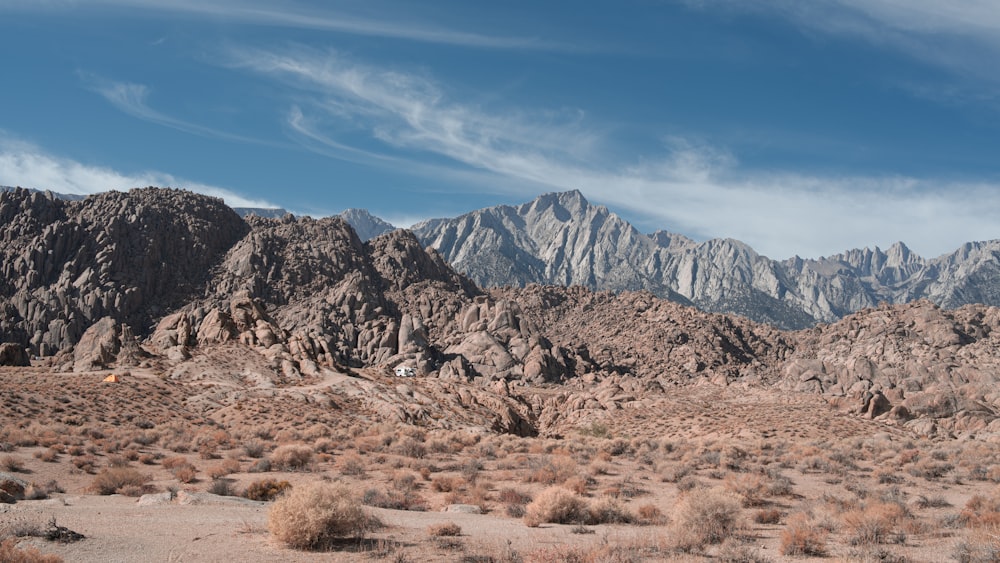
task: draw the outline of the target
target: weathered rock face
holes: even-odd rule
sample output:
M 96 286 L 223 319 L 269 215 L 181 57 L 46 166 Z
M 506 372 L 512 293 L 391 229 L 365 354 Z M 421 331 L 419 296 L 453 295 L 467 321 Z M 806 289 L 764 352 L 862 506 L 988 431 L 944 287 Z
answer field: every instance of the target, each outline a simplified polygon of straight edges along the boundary
M 775 329 L 736 317 L 703 313 L 695 309 L 659 299 L 649 292 L 594 292 L 578 287 L 529 286 L 523 289 L 493 290 L 492 295 L 517 302 L 534 324 L 545 327 L 546 337 L 556 344 L 563 361 L 578 375 L 592 374 L 596 381 L 615 375 L 637 377 L 655 388 L 695 381 L 713 381 L 720 384 L 739 383 L 766 383 L 775 380 L 775 368 L 793 349 L 794 338 Z
M 996 307 L 967 306 L 954 311 L 947 311 L 925 301 L 906 305 L 864 310 L 832 325 L 823 325 L 799 334 L 797 349 L 782 367 L 784 378 L 782 386 L 799 391 L 821 393 L 845 408 L 867 416 L 895 420 L 921 432 L 1000 432 L 1000 392 L 997 387 L 1000 364 L 1000 312 Z
M 12 343 L 0 343 L 0 366 L 30 366 L 30 359 L 24 347 L 18 344 Z
M 678 384 L 755 385 L 819 394 L 859 416 L 904 425 L 918 433 L 993 434 L 1000 432 L 1000 311 L 994 307 L 969 305 L 949 312 L 927 302 L 860 310 L 837 323 L 790 334 L 737 317 L 709 313 L 658 298 L 648 291 L 595 292 L 583 287 L 532 286 L 482 291 L 408 231 L 396 230 L 364 243 L 342 218 L 238 218 L 217 200 L 179 191 L 150 189 L 67 202 L 24 190 L 0 194 L 2 253 L 0 362 L 26 362 L 25 347 L 43 355 L 58 352 L 78 371 L 138 364 L 154 353 L 174 377 L 197 376 L 200 360 L 217 353 L 229 358 L 252 357 L 251 368 L 232 376 L 274 385 L 304 377 L 329 376 L 328 367 L 412 367 L 422 378 L 419 386 L 365 387 L 360 379 L 346 378 L 370 411 L 383 419 L 422 424 L 443 414 L 498 431 L 529 435 L 542 428 L 583 419 L 586 410 L 614 411 L 640 404 L 645 396 L 665 393 Z M 735 300 L 733 306 L 751 307 L 790 281 L 781 271 L 732 240 L 700 244 L 659 233 L 655 242 L 679 254 L 707 245 L 715 249 L 717 271 L 736 263 L 757 273 L 745 280 L 771 280 L 756 294 L 739 294 L 739 283 L 680 273 L 708 268 L 704 263 L 674 269 L 679 288 L 712 286 Z M 872 251 L 846 257 L 870 282 L 900 288 L 927 266 L 900 246 L 884 256 Z M 965 248 L 965 256 L 938 263 L 938 270 L 953 269 L 953 278 L 988 279 L 995 262 L 987 244 Z M 521 382 L 565 384 L 564 390 L 528 398 L 517 393 Z M 535 215 L 563 216 L 560 206 L 583 205 L 572 198 L 538 203 Z M 606 227 L 615 222 L 596 211 L 592 218 Z M 972 291 L 971 286 L 955 284 L 955 294 Z M 798 264 L 798 272 L 820 267 Z M 562 265 L 582 263 L 579 256 Z
M 412 227 L 422 242 L 439 250 L 452 266 L 484 287 L 523 286 L 528 284 L 581 285 L 592 289 L 618 291 L 644 289 L 667 299 L 696 306 L 708 312 L 731 313 L 786 329 L 800 329 L 822 322 L 832 322 L 852 312 L 884 302 L 901 304 L 924 298 L 949 308 L 975 303 L 1000 305 L 1000 240 L 967 244 L 953 254 L 934 259 L 921 258 L 899 243 L 886 250 L 852 250 L 836 256 L 814 260 L 794 258 L 779 262 L 758 254 L 750 247 L 736 240 L 719 239 L 698 243 L 682 236 L 662 231 L 646 236 L 603 207 L 590 205 L 578 191 L 544 195 L 519 207 L 501 206 L 476 211 L 453 219 L 435 219 Z
M 367 210 L 352 208 L 339 213 L 339 217 L 346 221 L 355 231 L 361 240 L 366 242 L 381 235 L 391 232 L 396 229 L 393 225 L 371 214 Z
M 29 346 L 34 354 L 51 355 L 76 343 L 91 324 L 105 316 L 138 328 L 142 335 L 163 312 L 180 305 L 204 291 L 209 272 L 228 248 L 248 231 L 248 226 L 220 200 L 180 191 L 147 188 L 126 193 L 108 192 L 70 203 L 47 194 L 18 190 L 0 193 L 0 253 L 3 271 L 0 286 L 0 308 L 5 312 L 0 322 L 0 339 Z

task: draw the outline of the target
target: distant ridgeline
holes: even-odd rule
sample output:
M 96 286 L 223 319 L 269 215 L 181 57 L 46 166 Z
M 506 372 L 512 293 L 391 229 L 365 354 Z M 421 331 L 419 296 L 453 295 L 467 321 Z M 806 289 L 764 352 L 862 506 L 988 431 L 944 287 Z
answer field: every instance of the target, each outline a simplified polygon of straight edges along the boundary
M 948 309 L 975 303 L 1000 306 L 1000 241 L 969 242 L 953 253 L 932 259 L 921 258 L 900 242 L 885 250 L 852 250 L 826 258 L 775 260 L 759 255 L 745 243 L 730 239 L 715 239 L 701 242 L 663 231 L 645 235 L 603 206 L 590 205 L 579 191 L 546 194 L 520 206 L 499 206 L 478 210 L 455 218 L 429 220 L 411 227 L 421 243 L 436 248 L 457 271 L 462 272 L 484 287 L 523 286 L 528 284 L 579 285 L 598 290 L 648 290 L 664 298 L 694 305 L 706 311 L 735 314 L 786 329 L 804 328 L 820 322 L 833 322 L 855 311 L 885 303 L 896 304 L 926 299 Z
M 427 220 L 410 228 L 422 245 L 434 248 L 455 269 L 483 287 L 523 287 L 529 284 L 567 286 L 578 285 L 599 291 L 649 290 L 658 296 L 710 312 L 734 314 L 785 329 L 802 329 L 820 322 L 833 322 L 855 311 L 885 303 L 898 304 L 926 299 L 949 310 L 973 303 L 1000 306 L 1000 240 L 967 243 L 953 253 L 931 259 L 918 256 L 900 242 L 885 250 L 856 249 L 822 259 L 791 258 L 780 262 L 758 254 L 749 246 L 734 239 L 716 239 L 700 242 L 665 230 L 646 235 L 605 207 L 591 205 L 579 191 L 546 194 L 518 206 L 496 206 L 449 218 Z M 363 243 L 396 229 L 393 225 L 362 209 L 348 209 L 337 216 L 351 226 Z M 281 208 L 232 208 L 241 217 L 281 218 L 290 213 Z M 52 197 L 80 202 L 85 196 L 52 193 Z

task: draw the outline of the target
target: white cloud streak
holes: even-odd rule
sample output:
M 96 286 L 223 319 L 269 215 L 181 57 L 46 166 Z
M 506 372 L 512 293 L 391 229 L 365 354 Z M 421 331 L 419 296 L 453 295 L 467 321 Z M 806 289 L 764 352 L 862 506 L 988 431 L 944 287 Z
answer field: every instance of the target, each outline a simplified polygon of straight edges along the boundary
M 184 132 L 204 137 L 251 144 L 274 146 L 274 143 L 234 134 L 174 118 L 150 107 L 146 102 L 151 90 L 145 85 L 126 82 L 111 81 L 92 74 L 80 73 L 87 87 L 104 98 L 116 108 L 126 114 L 139 119 Z
M 644 227 L 664 227 L 698 237 L 723 236 L 741 239 L 768 256 L 781 259 L 795 254 L 814 257 L 872 244 L 887 246 L 899 239 L 926 255 L 951 251 L 965 241 L 996 238 L 1000 215 L 1000 186 L 946 180 L 897 177 L 825 177 L 746 170 L 730 152 L 676 138 L 667 138 L 663 154 L 627 167 L 607 159 L 607 136 L 586 126 L 580 112 L 528 113 L 486 109 L 451 101 L 442 87 L 426 77 L 358 64 L 332 52 L 235 50 L 232 65 L 269 76 L 291 87 L 295 99 L 313 98 L 312 105 L 292 113 L 299 133 L 335 152 L 352 155 L 357 149 L 334 137 L 346 127 L 354 138 L 362 131 L 367 155 L 378 151 L 394 155 L 393 167 L 430 156 L 447 158 L 462 170 L 474 169 L 504 179 L 507 192 L 519 195 L 538 192 L 539 187 L 554 190 L 579 189 L 592 199 L 646 218 Z M 306 110 L 317 116 L 308 120 Z
M 961 77 L 985 84 L 994 89 L 1000 86 L 1000 79 L 995 71 L 996 61 L 1000 56 L 1000 8 L 994 0 L 816 0 L 805 2 L 798 0 L 687 0 L 687 4 L 697 8 L 743 12 L 749 11 L 777 15 L 809 33 L 860 39 L 877 47 L 894 50 L 923 63 L 933 65 Z
M 0 131 L 0 185 L 19 186 L 68 194 L 84 195 L 108 191 L 125 191 L 131 188 L 153 186 L 182 188 L 207 195 L 224 199 L 228 205 L 236 207 L 259 207 L 270 208 L 278 206 L 263 200 L 247 198 L 225 188 L 185 180 L 164 172 L 148 171 L 131 174 L 122 173 L 107 167 L 86 164 L 67 158 L 53 155 L 33 144 L 20 140 Z
M 374 19 L 328 8 L 319 9 L 292 2 L 267 2 L 236 0 L 76 0 L 49 1 L 0 0 L 0 8 L 43 11 L 93 9 L 107 7 L 207 19 L 223 19 L 228 23 L 240 23 L 272 27 L 319 30 L 352 35 L 404 40 L 417 42 L 486 49 L 558 51 L 588 51 L 593 49 L 534 37 L 500 36 L 461 31 L 414 20 L 395 21 L 385 18 Z M 387 14 L 396 11 L 389 5 L 382 6 L 382 12 Z

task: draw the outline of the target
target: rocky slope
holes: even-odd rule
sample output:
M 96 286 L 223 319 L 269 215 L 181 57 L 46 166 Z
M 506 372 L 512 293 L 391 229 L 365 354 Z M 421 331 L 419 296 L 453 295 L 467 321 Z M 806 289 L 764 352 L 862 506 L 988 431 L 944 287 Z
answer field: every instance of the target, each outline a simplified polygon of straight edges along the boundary
M 661 297 L 695 305 L 706 311 L 736 314 L 787 329 L 805 328 L 819 322 L 832 322 L 852 312 L 881 302 L 905 303 L 924 298 L 949 308 L 974 303 L 1000 305 L 1000 241 L 970 243 L 951 254 L 934 259 L 920 258 L 899 242 L 887 250 L 854 250 L 826 258 L 777 261 L 763 256 L 739 241 L 722 238 L 699 243 L 664 231 L 645 236 L 605 207 L 590 205 L 578 191 L 544 195 L 521 206 L 501 206 L 479 210 L 453 219 L 434 219 L 412 227 L 422 242 L 439 250 L 449 263 L 484 287 L 533 284 L 582 285 L 591 289 L 616 291 L 646 289 Z
M 546 428 L 567 428 L 596 414 L 650 406 L 648 400 L 681 385 L 726 386 L 815 394 L 844 409 L 928 435 L 994 436 L 1000 429 L 1000 395 L 995 390 L 1000 362 L 1000 311 L 980 304 L 949 311 L 927 301 L 862 309 L 833 324 L 789 333 L 736 316 L 709 313 L 660 298 L 650 291 L 593 291 L 579 285 L 510 287 L 483 291 L 405 229 L 388 232 L 365 243 L 343 218 L 241 218 L 219 200 L 181 191 L 149 188 L 67 202 L 46 194 L 17 190 L 0 194 L 0 230 L 3 276 L 0 280 L 0 362 L 24 365 L 26 349 L 61 371 L 85 372 L 110 366 L 139 366 L 170 379 L 194 381 L 212 371 L 233 382 L 205 387 L 196 400 L 237 409 L 247 383 L 264 399 L 277 387 L 288 387 L 304 400 L 333 405 L 346 400 L 362 402 L 375 419 L 445 426 L 463 420 L 504 432 L 531 434 Z M 991 275 L 990 245 L 971 245 L 953 259 L 923 262 L 898 245 L 890 253 L 862 252 L 796 266 L 802 273 L 849 261 L 863 282 L 896 288 L 933 266 L 949 280 Z M 699 243 L 661 233 L 645 242 L 604 210 L 589 210 L 600 241 L 628 240 L 634 249 L 655 246 L 680 254 L 710 245 L 718 261 L 697 270 L 739 263 L 762 278 L 786 271 L 751 257 L 748 249 L 730 240 Z M 520 240 L 542 247 L 548 235 L 565 241 L 567 249 L 551 271 L 570 281 L 579 273 L 572 264 L 611 264 L 612 256 L 584 250 L 587 234 L 570 223 Z M 523 214 L 557 220 L 566 205 L 583 205 L 582 199 L 572 195 L 538 202 Z M 392 384 L 391 369 L 400 365 L 411 366 L 423 382 L 417 386 Z M 641 279 L 642 272 L 619 263 L 612 279 Z M 955 295 L 972 295 L 968 283 L 936 281 Z M 752 298 L 739 302 L 733 285 L 720 285 L 741 307 L 755 304 Z M 384 382 L 347 377 L 355 369 Z M 698 276 L 688 276 L 679 288 L 698 285 Z
M 65 201 L 48 194 L 19 190 L 0 192 L 0 254 L 3 275 L 0 281 L 1 339 L 29 346 L 34 354 L 49 355 L 74 346 L 93 323 L 105 317 L 127 324 L 142 333 L 167 311 L 182 305 L 203 292 L 210 269 L 232 245 L 249 231 L 248 225 L 219 200 L 185 192 L 150 188 L 126 193 L 108 192 L 76 202 Z
M 396 229 L 393 225 L 375 216 L 363 209 L 352 208 L 341 212 L 338 216 L 346 221 L 355 231 L 362 241 L 367 241 Z

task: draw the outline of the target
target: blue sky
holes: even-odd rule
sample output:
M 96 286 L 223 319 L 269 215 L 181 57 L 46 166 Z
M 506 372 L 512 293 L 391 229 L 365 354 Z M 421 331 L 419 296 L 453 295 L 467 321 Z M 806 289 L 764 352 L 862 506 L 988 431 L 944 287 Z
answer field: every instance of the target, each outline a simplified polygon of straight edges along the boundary
M 0 0 L 0 47 L 4 84 L 0 91 L 0 183 L 79 194 L 149 185 L 170 185 L 224 197 L 232 205 L 278 206 L 319 217 L 360 206 L 400 226 L 492 205 L 521 203 L 545 192 L 579 189 L 593 202 L 606 205 L 647 233 L 661 228 L 699 238 L 738 238 L 772 258 L 817 257 L 857 247 L 886 247 L 900 239 L 925 257 L 947 253 L 966 241 L 1000 238 L 1000 9 L 994 1 L 783 0 L 411 2 L 380 0 L 329 2 L 222 0 Z

